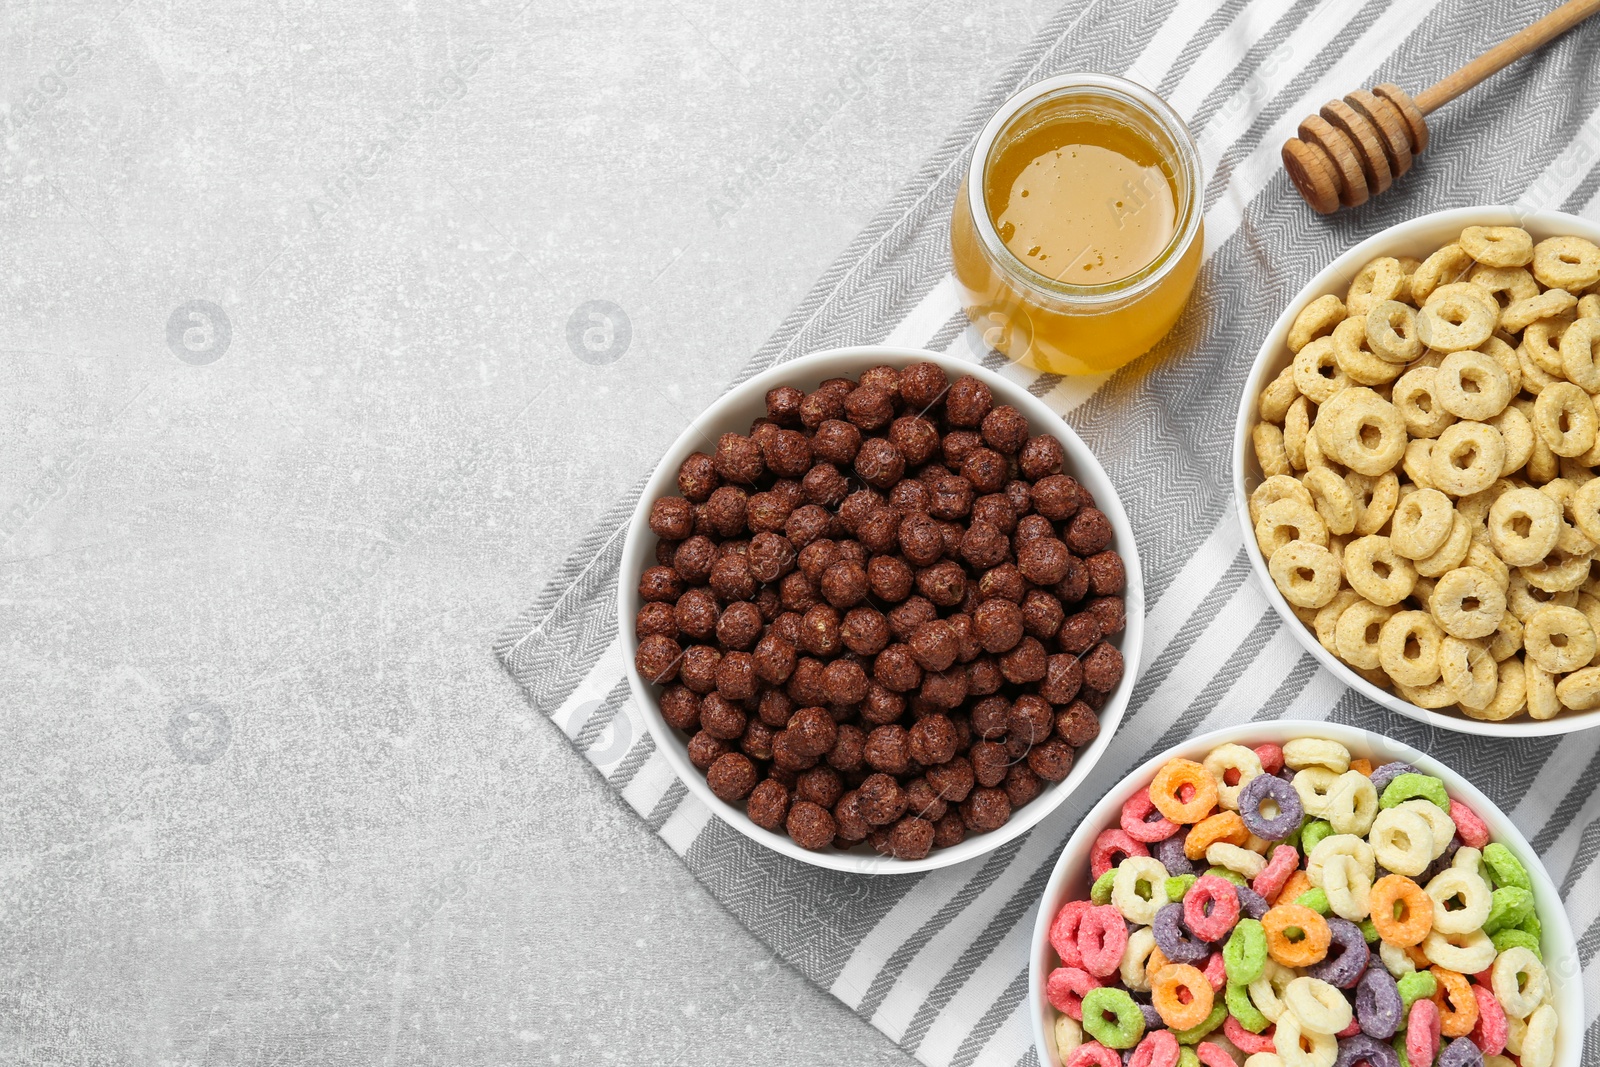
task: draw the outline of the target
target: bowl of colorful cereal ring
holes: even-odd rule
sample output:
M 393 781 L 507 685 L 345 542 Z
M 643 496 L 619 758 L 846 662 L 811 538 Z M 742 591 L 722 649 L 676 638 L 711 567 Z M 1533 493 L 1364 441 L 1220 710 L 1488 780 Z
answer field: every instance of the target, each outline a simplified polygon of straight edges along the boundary
M 1142 764 L 1097 804 L 1066 843 L 1044 892 L 1031 946 L 1030 1002 L 1039 1061 L 1050 1067 L 1577 1067 L 1584 1038 L 1580 964 L 1562 901 L 1532 849 L 1508 818 L 1468 781 L 1426 754 L 1384 736 L 1337 724 L 1282 721 L 1227 728 L 1192 739 Z
M 1437 212 L 1392 227 L 1353 247 L 1310 280 L 1267 332 L 1241 397 L 1234 442 L 1235 503 L 1247 550 L 1265 593 L 1303 646 L 1344 683 L 1394 711 L 1444 728 L 1499 737 L 1553 734 L 1600 726 L 1600 494 L 1600 369 L 1600 225 L 1569 214 L 1482 207 Z

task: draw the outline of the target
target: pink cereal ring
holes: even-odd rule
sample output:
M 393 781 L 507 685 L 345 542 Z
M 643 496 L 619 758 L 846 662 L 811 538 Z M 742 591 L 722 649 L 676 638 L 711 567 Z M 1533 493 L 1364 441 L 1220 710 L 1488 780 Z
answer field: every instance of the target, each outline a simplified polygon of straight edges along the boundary
M 1466 846 L 1480 850 L 1484 848 L 1490 839 L 1489 829 L 1480 817 L 1470 808 L 1455 798 L 1451 798 L 1449 814 L 1456 827 L 1456 831 Z
M 1080 921 L 1077 938 L 1078 947 L 1083 969 L 1096 976 L 1108 977 L 1119 969 L 1128 938 L 1127 926 L 1123 917 L 1114 905 L 1091 907 Z
M 1339 1039 L 1343 1039 L 1351 1037 L 1361 1032 L 1361 1028 L 1358 1022 L 1353 1019 L 1351 1023 L 1345 1028 L 1333 1036 Z
M 1272 850 L 1269 862 L 1251 883 L 1252 890 L 1269 902 L 1274 901 L 1289 879 L 1298 868 L 1300 857 L 1297 849 L 1290 845 L 1278 845 Z
M 1082 916 L 1094 906 L 1088 900 L 1075 900 L 1067 903 L 1058 912 L 1049 930 L 1049 939 L 1064 966 L 1081 968 L 1082 960 L 1077 948 L 1077 932 Z
M 1224 1034 L 1232 1043 L 1248 1056 L 1260 1053 L 1277 1053 L 1272 1035 L 1275 1028 L 1270 1028 L 1262 1034 L 1255 1034 L 1244 1028 L 1231 1013 L 1225 1019 L 1223 1025 Z
M 1135 1048 L 1129 1061 L 1128 1067 L 1176 1067 L 1180 1057 L 1180 1048 L 1176 1037 L 1168 1030 L 1154 1030 L 1148 1032 Z
M 1147 857 L 1149 853 L 1145 845 L 1135 840 L 1121 829 L 1103 831 L 1097 838 L 1091 852 L 1091 874 L 1093 879 L 1097 880 L 1107 871 L 1116 866 L 1120 858 L 1133 857 Z
M 1179 825 L 1158 814 L 1147 790 L 1140 790 L 1123 805 L 1120 818 L 1121 829 L 1130 837 L 1137 841 L 1148 844 L 1165 840 L 1177 832 Z M 1154 812 L 1157 816 L 1153 821 L 1148 817 Z
M 1260 760 L 1265 774 L 1276 775 L 1282 768 L 1284 764 L 1283 750 L 1279 745 L 1269 743 L 1256 746 L 1254 751 Z
M 1214 875 L 1204 875 L 1189 888 L 1183 902 L 1183 916 L 1185 925 L 1193 936 L 1201 940 L 1214 943 L 1222 941 L 1234 927 L 1239 917 L 1240 907 L 1234 884 Z
M 1096 1041 L 1090 1041 L 1078 1046 L 1067 1058 L 1063 1067 L 1122 1067 L 1121 1058 L 1115 1051 Z
M 1479 1009 L 1478 1021 L 1468 1036 L 1484 1055 L 1495 1055 L 1503 1052 L 1508 1035 L 1508 1024 L 1505 1012 L 1491 988 L 1484 983 L 1472 987 Z
M 1211 985 L 1215 992 L 1221 993 L 1226 985 L 1226 974 L 1223 954 L 1218 951 L 1213 953 L 1202 970 L 1204 975 Z
M 1409 1063 L 1419 1065 L 1431 1065 L 1437 1055 L 1440 1042 L 1440 1017 L 1436 1006 L 1431 999 L 1423 998 L 1414 1002 L 1409 1013 L 1405 1044 L 1406 1055 Z
M 1236 1061 L 1219 1045 L 1213 1042 L 1205 1041 L 1194 1047 L 1196 1055 L 1204 1067 L 1237 1067 Z
M 1082 1021 L 1081 999 L 1088 991 L 1104 984 L 1101 980 L 1078 967 L 1065 966 L 1054 969 L 1047 979 L 1046 996 L 1053 1007 L 1077 1021 Z

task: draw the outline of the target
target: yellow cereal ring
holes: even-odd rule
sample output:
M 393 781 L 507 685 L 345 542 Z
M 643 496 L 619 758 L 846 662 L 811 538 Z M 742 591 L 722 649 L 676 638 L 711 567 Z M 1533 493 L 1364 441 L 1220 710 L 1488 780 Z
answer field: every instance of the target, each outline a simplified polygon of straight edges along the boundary
M 1536 400 L 1533 421 L 1533 426 L 1548 448 L 1557 456 L 1569 457 L 1581 454 L 1594 445 L 1596 434 L 1600 429 L 1600 417 L 1589 394 L 1571 382 L 1556 382 L 1542 391 Z
M 1546 371 L 1533 360 L 1524 346 L 1520 346 L 1515 350 L 1518 359 L 1522 389 L 1535 397 L 1544 388 L 1559 378 Z
M 1443 431 L 1431 450 L 1429 472 L 1433 486 L 1452 496 L 1466 496 L 1487 488 L 1499 477 L 1504 465 L 1505 445 L 1498 431 L 1486 424 L 1474 422 L 1457 422 Z
M 1433 252 L 1410 276 L 1410 294 L 1413 301 L 1421 305 L 1439 285 L 1454 282 L 1466 274 L 1476 263 L 1459 243 L 1452 243 Z
M 1482 288 L 1471 283 L 1458 282 L 1442 286 L 1434 290 L 1417 316 L 1419 339 L 1430 348 L 1445 353 L 1476 348 L 1484 343 L 1493 332 L 1500 310 L 1492 295 Z
M 1501 476 L 1505 477 L 1516 472 L 1526 465 L 1534 449 L 1535 436 L 1530 419 L 1521 409 L 1513 405 L 1509 405 L 1487 423 L 1500 432 L 1505 448 L 1505 458 L 1502 464 Z
M 1480 709 L 1462 706 L 1463 715 L 1483 721 L 1505 721 L 1525 711 L 1525 675 L 1522 661 L 1514 656 L 1499 662 L 1499 679 L 1494 697 L 1486 707 Z
M 1258 463 L 1264 475 L 1270 476 L 1291 474 L 1291 469 L 1284 446 L 1282 430 L 1277 426 L 1266 422 L 1256 424 L 1252 432 L 1252 442 Z
M 1332 335 L 1335 347 L 1335 360 L 1350 380 L 1358 384 L 1372 386 L 1385 384 L 1397 378 L 1405 368 L 1402 364 L 1386 360 L 1371 350 L 1368 344 L 1364 319 L 1350 318 L 1339 324 Z
M 1307 398 L 1302 396 L 1296 398 L 1285 415 L 1283 427 L 1283 437 L 1286 455 L 1292 468 L 1299 470 L 1306 470 L 1305 444 L 1310 428 L 1310 404 Z
M 1338 622 L 1346 609 L 1363 600 L 1354 590 L 1345 588 L 1338 591 L 1329 603 L 1317 611 L 1313 623 L 1313 628 L 1320 644 L 1329 652 L 1338 655 L 1338 647 L 1336 641 L 1336 630 Z
M 1600 294 L 1588 293 L 1580 298 L 1576 310 L 1579 318 L 1600 318 Z
M 1561 334 L 1559 351 L 1561 368 L 1570 382 L 1591 394 L 1600 392 L 1600 365 L 1596 365 L 1596 351 L 1600 346 L 1600 319 L 1585 318 L 1568 325 Z
M 1574 593 L 1589 579 L 1591 568 L 1592 552 L 1586 551 L 1571 556 L 1558 547 L 1554 553 L 1536 565 L 1519 568 L 1519 574 L 1529 587 L 1547 594 L 1561 594 Z
M 1456 420 L 1456 416 L 1438 402 L 1436 387 L 1437 368 L 1418 366 L 1407 371 L 1394 384 L 1391 394 L 1391 401 L 1402 416 L 1408 433 L 1412 438 L 1434 438 Z
M 1587 666 L 1595 655 L 1597 644 L 1595 631 L 1587 618 L 1574 607 L 1546 605 L 1525 621 L 1523 639 L 1526 656 L 1537 665 L 1552 673 L 1565 674 Z
M 1419 437 L 1409 441 L 1402 462 L 1402 472 L 1409 480 L 1411 488 L 1432 488 L 1432 452 L 1435 441 Z
M 1330 534 L 1341 535 L 1352 533 L 1358 516 L 1358 505 L 1347 481 L 1326 467 L 1306 472 L 1301 480 L 1313 501 L 1315 508 L 1326 524 Z
M 1341 391 L 1320 407 L 1315 425 L 1321 448 L 1329 457 L 1360 473 L 1375 476 L 1391 469 L 1402 459 L 1406 445 L 1405 422 L 1393 405 L 1369 388 L 1353 387 Z
M 1529 325 L 1536 321 L 1561 315 L 1576 306 L 1577 298 L 1563 288 L 1551 288 L 1537 297 L 1516 301 L 1500 311 L 1498 326 L 1510 334 L 1520 333 Z
M 1521 265 L 1498 267 L 1481 263 L 1469 273 L 1467 280 L 1487 290 L 1502 303 L 1508 303 L 1538 295 L 1539 287 L 1531 273 Z M 1500 301 L 1502 293 L 1505 300 Z
M 1466 640 L 1489 637 L 1498 629 L 1506 608 L 1505 593 L 1488 574 L 1474 567 L 1462 567 L 1450 571 L 1440 577 L 1428 602 L 1430 611 L 1443 630 L 1452 637 Z
M 1564 707 L 1581 711 L 1592 710 L 1600 706 L 1600 666 L 1589 666 L 1570 673 L 1557 684 L 1556 690 L 1559 701 Z
M 1498 665 L 1481 640 L 1465 640 L 1446 635 L 1441 643 L 1439 657 L 1440 679 L 1450 690 L 1455 702 L 1478 708 L 1485 707 L 1492 700 L 1498 684 Z
M 1380 667 L 1395 681 L 1409 686 L 1418 687 L 1429 685 L 1440 677 L 1440 653 L 1444 633 L 1429 613 L 1418 611 L 1399 611 L 1385 623 L 1380 632 L 1378 646 Z
M 1574 493 L 1571 498 L 1572 521 L 1576 526 L 1590 541 L 1600 544 L 1600 478 L 1595 478 L 1583 483 Z
M 1339 616 L 1335 628 L 1336 651 L 1342 660 L 1354 667 L 1365 670 L 1377 669 L 1380 663 L 1378 643 L 1383 625 L 1396 613 L 1392 606 L 1377 605 L 1363 599 L 1351 605 Z
M 1546 318 L 1531 323 L 1523 330 L 1520 347 L 1532 361 L 1548 374 L 1557 377 L 1566 376 L 1559 344 L 1570 324 L 1563 318 Z
M 1264 557 L 1270 560 L 1276 552 L 1292 541 L 1306 541 L 1327 548 L 1327 534 L 1326 525 L 1314 509 L 1299 499 L 1284 498 L 1262 508 L 1255 527 L 1258 544 Z
M 1262 391 L 1258 404 L 1258 412 L 1263 421 L 1279 424 L 1283 422 L 1287 408 L 1299 394 L 1295 381 L 1293 365 L 1285 367 Z
M 1452 515 L 1450 530 L 1441 546 L 1427 557 L 1414 560 L 1413 564 L 1419 574 L 1418 591 L 1423 580 L 1437 578 L 1462 564 L 1471 546 L 1473 527 L 1458 511 Z
M 1325 294 L 1305 306 L 1296 316 L 1288 332 L 1287 345 L 1291 353 L 1297 353 L 1311 341 L 1329 334 L 1347 317 L 1345 305 L 1336 294 Z
M 1277 587 L 1289 603 L 1301 608 L 1320 608 L 1333 599 L 1340 586 L 1340 565 L 1327 547 L 1296 539 L 1274 552 L 1269 563 L 1269 571 Z
M 1321 337 L 1310 342 L 1296 354 L 1292 365 L 1294 373 L 1294 384 L 1301 394 L 1320 405 L 1349 385 L 1349 380 L 1337 362 L 1335 345 L 1331 337 Z
M 1386 300 L 1374 304 L 1368 311 L 1363 322 L 1368 348 L 1382 359 L 1393 363 L 1408 364 L 1422 353 L 1423 346 L 1417 331 L 1416 312 L 1414 308 L 1397 300 Z
M 1550 288 L 1577 291 L 1585 289 L 1600 281 L 1600 248 L 1590 241 L 1573 236 L 1551 237 L 1534 246 L 1531 271 L 1540 282 Z
M 1526 566 L 1538 563 L 1555 548 L 1562 519 L 1560 506 L 1547 495 L 1529 486 L 1508 491 L 1495 500 L 1490 509 L 1487 526 L 1490 542 L 1502 561 L 1511 566 Z
M 1507 587 L 1510 579 L 1510 569 L 1491 548 L 1487 543 L 1481 543 L 1475 539 L 1467 554 L 1465 565 L 1480 570 L 1491 578 L 1503 593 Z
M 1460 246 L 1478 262 L 1496 268 L 1522 267 L 1534 259 L 1534 244 L 1531 235 L 1525 230 L 1518 227 L 1504 226 L 1487 227 L 1481 226 L 1468 226 L 1462 232 L 1459 239 Z
M 1536 720 L 1546 720 L 1552 718 L 1560 711 L 1561 705 L 1557 692 L 1555 675 L 1545 670 L 1530 660 L 1524 660 L 1527 711 L 1530 717 Z
M 1507 610 L 1526 626 L 1533 615 L 1547 606 L 1576 607 L 1579 594 L 1575 591 L 1548 593 L 1530 585 L 1527 581 L 1522 567 L 1513 572 L 1507 586 Z M 1526 645 L 1526 634 L 1522 637 Z
M 1375 478 L 1352 471 L 1345 474 L 1344 478 L 1357 507 L 1357 520 L 1352 532 L 1359 536 L 1377 533 L 1388 522 L 1398 502 L 1399 478 L 1391 471 L 1385 472 Z
M 1354 590 L 1373 603 L 1382 606 L 1395 605 L 1410 595 L 1416 583 L 1416 572 L 1411 562 L 1394 551 L 1390 538 L 1380 535 L 1370 535 L 1349 543 L 1343 554 L 1343 567 L 1346 579 Z
M 1314 507 L 1314 500 L 1310 491 L 1301 481 L 1290 475 L 1275 475 L 1264 479 L 1252 493 L 1248 502 L 1253 522 L 1258 520 L 1260 513 L 1265 507 L 1282 499 L 1294 499 L 1309 507 Z
M 1476 350 L 1493 358 L 1506 374 L 1514 396 L 1521 387 L 1520 359 L 1515 348 L 1497 336 L 1492 336 Z
M 1435 489 L 1424 488 L 1406 495 L 1398 504 L 1391 522 L 1390 542 L 1395 552 L 1412 560 L 1427 557 L 1439 548 L 1450 533 L 1454 509 L 1449 497 Z
M 1448 411 L 1462 419 L 1485 421 L 1499 414 L 1511 400 L 1513 393 L 1509 377 L 1494 358 L 1480 351 L 1468 350 L 1450 353 L 1435 372 L 1435 395 L 1439 403 Z
M 1374 305 L 1396 298 L 1406 284 L 1407 277 L 1398 261 L 1391 257 L 1378 257 L 1368 262 L 1358 271 L 1349 288 L 1345 303 L 1351 317 L 1363 318 Z

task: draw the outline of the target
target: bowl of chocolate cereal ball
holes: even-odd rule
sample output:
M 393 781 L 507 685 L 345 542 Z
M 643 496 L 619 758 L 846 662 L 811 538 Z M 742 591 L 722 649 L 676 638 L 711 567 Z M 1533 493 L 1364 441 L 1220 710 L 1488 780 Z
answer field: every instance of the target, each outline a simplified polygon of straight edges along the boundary
M 768 848 L 812 865 L 858 873 L 910 873 L 954 864 L 986 853 L 1033 827 L 1078 787 L 1104 752 L 1126 708 L 1141 656 L 1143 596 L 1136 544 L 1112 483 L 1084 443 L 1047 405 L 1005 376 L 949 355 L 870 345 L 815 353 L 776 366 L 734 387 L 683 432 L 648 482 L 630 523 L 620 565 L 617 617 L 632 690 L 660 750 L 689 790 L 730 826 Z
M 1247 550 L 1266 594 L 1304 647 L 1343 682 L 1384 707 L 1446 729 L 1502 738 L 1545 735 L 1600 727 L 1600 495 L 1600 363 L 1600 225 L 1569 214 L 1484 207 L 1437 212 L 1393 227 L 1355 246 L 1314 277 L 1284 310 L 1265 338 L 1241 398 L 1234 447 L 1235 498 Z

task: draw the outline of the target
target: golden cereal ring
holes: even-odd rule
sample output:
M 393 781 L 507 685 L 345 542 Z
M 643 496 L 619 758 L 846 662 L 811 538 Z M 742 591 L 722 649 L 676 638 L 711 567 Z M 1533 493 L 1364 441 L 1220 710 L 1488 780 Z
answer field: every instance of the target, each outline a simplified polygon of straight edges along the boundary
M 1329 469 L 1341 475 L 1345 472 L 1340 464 L 1325 454 L 1317 436 L 1315 420 L 1313 419 L 1312 430 L 1307 437 L 1305 445 L 1305 460 L 1307 470 L 1320 469 Z
M 1467 280 L 1489 291 L 1503 305 L 1519 300 L 1537 296 L 1540 288 L 1530 272 L 1522 266 L 1496 267 L 1481 263 L 1468 274 Z
M 1528 583 L 1522 567 L 1512 572 L 1506 591 L 1508 612 L 1522 622 L 1525 630 L 1527 623 L 1532 616 L 1547 606 L 1576 607 L 1578 600 L 1578 591 L 1550 593 L 1540 590 Z M 1525 646 L 1526 638 L 1525 631 L 1522 637 Z
M 1296 316 L 1288 332 L 1287 345 L 1291 353 L 1297 353 L 1311 341 L 1328 334 L 1347 317 L 1345 305 L 1336 294 L 1325 294 L 1305 306 Z
M 1510 658 L 1499 662 L 1499 677 L 1494 698 L 1483 708 L 1462 707 L 1463 713 L 1469 717 L 1484 721 L 1502 721 L 1512 718 L 1524 710 L 1526 697 L 1525 674 L 1522 660 L 1515 658 Z
M 1258 403 L 1258 411 L 1261 419 L 1267 422 L 1281 424 L 1289 406 L 1299 394 L 1295 381 L 1293 364 L 1287 366 L 1262 390 Z
M 1596 352 L 1600 345 L 1600 319 L 1587 318 L 1578 320 L 1567 326 L 1561 334 L 1559 348 L 1561 369 L 1571 383 L 1591 394 L 1600 392 L 1600 365 L 1596 365 Z
M 1295 385 L 1299 392 L 1315 403 L 1322 404 L 1350 384 L 1345 372 L 1338 365 L 1336 349 L 1332 337 L 1321 337 L 1309 342 L 1296 354 L 1292 365 Z
M 1600 477 L 1585 482 L 1577 488 L 1570 499 L 1573 523 L 1582 534 L 1592 542 L 1600 545 Z
M 1305 485 L 1291 475 L 1277 475 L 1266 478 L 1251 494 L 1249 504 L 1252 523 L 1259 520 L 1261 510 L 1280 499 L 1294 499 L 1309 507 L 1314 507 L 1314 499 Z
M 1338 622 L 1346 609 L 1363 600 L 1353 589 L 1344 588 L 1339 590 L 1327 604 L 1316 612 L 1312 626 L 1320 644 L 1333 655 L 1339 655 L 1336 639 L 1336 630 Z
M 1519 568 L 1518 573 L 1531 588 L 1550 594 L 1560 594 L 1577 591 L 1589 579 L 1592 559 L 1592 552 L 1583 552 L 1573 555 L 1566 554 L 1558 547 L 1554 553 L 1538 564 Z
M 1556 692 L 1559 702 L 1567 708 L 1577 711 L 1592 710 L 1600 706 L 1600 666 L 1589 666 L 1570 673 L 1556 685 Z
M 1418 576 L 1411 562 L 1394 551 L 1389 538 L 1379 535 L 1370 535 L 1351 542 L 1343 553 L 1343 569 L 1350 586 L 1368 600 L 1383 607 L 1397 604 L 1411 594 Z
M 1597 645 L 1595 632 L 1588 619 L 1574 607 L 1547 605 L 1525 620 L 1523 640 L 1526 656 L 1539 666 L 1552 673 L 1568 673 L 1587 666 L 1594 657 Z
M 1365 315 L 1364 325 L 1368 348 L 1384 360 L 1395 363 L 1405 364 L 1415 359 L 1421 354 L 1423 346 L 1417 332 L 1416 313 L 1414 308 L 1397 300 L 1385 300 L 1373 305 Z
M 1336 361 L 1349 380 L 1361 385 L 1376 386 L 1393 381 L 1404 369 L 1402 364 L 1384 359 L 1368 347 L 1365 324 L 1363 319 L 1349 318 L 1340 323 L 1331 336 L 1334 340 Z
M 1429 256 L 1411 274 L 1409 281 L 1410 294 L 1414 302 L 1422 304 L 1439 285 L 1454 282 L 1468 272 L 1475 263 L 1473 259 L 1459 243 L 1452 243 L 1437 250 Z
M 1516 349 L 1498 336 L 1492 336 L 1476 350 L 1481 352 L 1495 360 L 1507 376 L 1513 395 L 1521 388 L 1521 362 Z
M 1363 318 L 1374 305 L 1397 297 L 1406 282 L 1406 275 L 1397 260 L 1391 257 L 1378 257 L 1368 262 L 1358 271 L 1349 288 L 1345 302 L 1349 316 Z
M 1539 281 L 1549 288 L 1576 291 L 1588 288 L 1600 280 L 1600 247 L 1589 241 L 1575 236 L 1562 236 L 1545 239 L 1533 247 L 1532 272 Z
M 1462 232 L 1458 242 L 1464 250 L 1480 263 L 1499 268 L 1521 267 L 1531 262 L 1534 256 L 1534 244 L 1530 233 L 1518 227 L 1504 226 L 1487 227 L 1481 226 L 1468 226 Z
M 1502 464 L 1501 476 L 1505 477 L 1521 469 L 1528 461 L 1534 448 L 1535 435 L 1529 417 L 1518 407 L 1509 405 L 1487 423 L 1500 432 L 1505 448 L 1505 458 Z
M 1591 292 L 1579 298 L 1576 310 L 1578 318 L 1600 318 L 1600 294 Z
M 1325 454 L 1359 473 L 1376 476 L 1393 468 L 1403 457 L 1407 440 L 1404 421 L 1393 405 L 1369 388 L 1351 387 L 1337 394 L 1319 409 L 1316 426 L 1320 446 Z
M 1435 393 L 1438 403 L 1451 413 L 1463 419 L 1486 421 L 1502 412 L 1514 394 L 1509 379 L 1495 359 L 1480 351 L 1467 350 L 1450 353 L 1435 372 Z
M 1299 471 L 1307 469 L 1305 458 L 1305 445 L 1310 426 L 1309 400 L 1299 395 L 1291 405 L 1285 416 L 1283 427 L 1283 436 L 1286 455 L 1291 466 Z
M 1493 698 L 1498 685 L 1498 666 L 1482 641 L 1461 639 L 1447 635 L 1442 641 L 1439 654 L 1440 678 L 1451 691 L 1457 703 L 1477 708 L 1486 707 Z
M 1527 481 L 1536 485 L 1541 485 L 1558 476 L 1559 472 L 1558 459 L 1539 434 L 1535 431 L 1532 451 L 1522 473 Z
M 1554 717 L 1561 709 L 1555 675 L 1545 670 L 1532 661 L 1524 660 L 1524 667 L 1527 711 L 1530 717 L 1536 720 L 1546 720 Z
M 1391 395 L 1391 401 L 1402 416 L 1408 433 L 1412 438 L 1434 438 L 1456 420 L 1456 416 L 1439 403 L 1436 394 L 1436 368 L 1418 366 L 1407 371 L 1395 382 Z
M 1536 321 L 1560 315 L 1576 306 L 1577 300 L 1570 292 L 1560 288 L 1551 288 L 1537 297 L 1516 301 L 1499 312 L 1499 327 L 1509 333 L 1514 334 L 1522 332 L 1526 327 Z
M 1476 348 L 1484 343 L 1493 333 L 1499 308 L 1493 297 L 1480 287 L 1467 283 L 1452 283 L 1435 289 L 1417 317 L 1419 339 L 1428 347 L 1445 353 Z
M 1357 518 L 1352 532 L 1359 536 L 1364 536 L 1378 532 L 1389 520 L 1398 502 L 1399 480 L 1392 470 L 1374 478 L 1353 471 L 1345 474 L 1344 479 L 1350 490 L 1357 509 Z
M 1474 422 L 1457 422 L 1446 429 L 1439 437 L 1431 451 L 1429 471 L 1433 485 L 1451 496 L 1466 496 L 1486 488 L 1499 478 L 1504 465 L 1505 445 L 1498 431 L 1486 424 Z
M 1464 565 L 1480 570 L 1490 578 L 1503 593 L 1510 581 L 1510 569 L 1492 549 L 1489 545 L 1474 542 L 1470 547 Z
M 1452 515 L 1450 531 L 1438 549 L 1428 556 L 1414 560 L 1414 565 L 1420 576 L 1417 588 L 1420 592 L 1424 580 L 1437 578 L 1462 564 L 1471 545 L 1472 527 L 1463 516 L 1457 512 Z
M 1350 533 L 1355 527 L 1358 509 L 1356 501 L 1346 480 L 1325 467 L 1307 472 L 1302 479 L 1304 487 L 1308 490 L 1318 513 L 1326 524 L 1331 535 L 1342 535 Z
M 1569 457 L 1581 454 L 1594 445 L 1596 434 L 1600 429 L 1600 417 L 1589 393 L 1569 382 L 1556 382 L 1542 391 L 1536 401 L 1532 423 L 1540 438 L 1556 456 Z
M 1413 487 L 1430 488 L 1434 487 L 1432 472 L 1432 450 L 1435 442 L 1431 439 L 1419 438 L 1408 441 L 1401 468 Z
M 1586 592 L 1580 592 L 1576 606 L 1590 622 L 1591 626 L 1596 629 L 1597 637 L 1600 637 L 1600 599 Z M 1596 659 L 1591 661 L 1591 665 L 1600 663 L 1600 651 L 1597 651 Z
M 1341 578 L 1339 563 L 1327 548 L 1305 541 L 1298 540 L 1290 542 L 1274 552 L 1269 563 L 1269 570 L 1277 587 L 1290 604 L 1303 608 L 1321 608 L 1331 601 L 1340 588 Z
M 1374 604 L 1362 598 L 1347 608 L 1339 617 L 1334 629 L 1334 638 L 1337 655 L 1348 664 L 1359 669 L 1372 670 L 1379 668 L 1378 641 L 1384 624 L 1396 613 L 1394 607 Z
M 1452 637 L 1467 640 L 1490 637 L 1499 627 L 1506 608 L 1505 592 L 1490 575 L 1474 567 L 1462 567 L 1450 571 L 1439 578 L 1428 601 L 1429 610 L 1444 631 Z
M 1489 651 L 1498 662 L 1502 662 L 1522 651 L 1522 643 L 1523 627 L 1521 621 L 1508 609 L 1501 619 L 1501 624 L 1489 639 Z
M 1570 557 L 1594 552 L 1596 545 L 1571 522 L 1573 515 L 1573 499 L 1578 487 L 1572 480 L 1562 477 L 1553 480 L 1540 487 L 1540 491 L 1551 497 L 1562 510 L 1563 519 L 1557 541 L 1557 551 Z
M 1529 359 L 1548 374 L 1557 377 L 1565 376 L 1566 372 L 1560 347 L 1560 342 L 1570 324 L 1563 316 L 1538 320 L 1528 325 L 1523 331 L 1520 347 Z
M 1396 682 L 1395 687 L 1400 696 L 1408 702 L 1428 710 L 1436 710 L 1452 706 L 1458 703 L 1453 692 L 1441 677 L 1429 685 L 1422 687 L 1412 687 Z
M 1425 609 L 1436 583 L 1433 578 L 1422 577 L 1419 570 L 1419 575 L 1411 595 L 1408 599 L 1413 602 L 1405 606 Z
M 1537 396 L 1541 390 L 1559 379 L 1546 371 L 1535 362 L 1523 346 L 1519 345 L 1515 350 L 1518 359 L 1522 389 L 1532 395 Z
M 1252 442 L 1258 463 L 1264 476 L 1288 475 L 1292 473 L 1285 448 L 1281 429 L 1274 424 L 1262 422 L 1257 424 L 1252 431 Z
M 1390 538 L 1394 551 L 1412 560 L 1428 557 L 1441 546 L 1450 533 L 1454 509 L 1450 499 L 1438 490 L 1425 488 L 1406 495 L 1399 503 L 1392 519 Z
M 1395 682 L 1416 688 L 1429 685 L 1440 678 L 1440 653 L 1444 634 L 1430 614 L 1422 611 L 1409 610 L 1398 612 L 1382 625 L 1378 642 L 1379 664 Z
M 1256 537 L 1264 557 L 1270 561 L 1277 551 L 1294 540 L 1307 541 L 1325 548 L 1327 544 L 1326 525 L 1313 507 L 1298 499 L 1285 498 L 1263 507 L 1255 526 Z
M 1492 546 L 1501 559 L 1509 566 L 1528 566 L 1538 563 L 1554 549 L 1560 531 L 1561 507 L 1547 495 L 1531 487 L 1512 489 L 1501 496 L 1491 505 L 1487 527 Z

